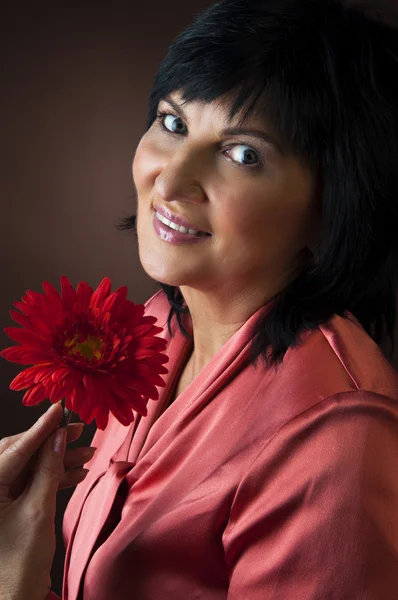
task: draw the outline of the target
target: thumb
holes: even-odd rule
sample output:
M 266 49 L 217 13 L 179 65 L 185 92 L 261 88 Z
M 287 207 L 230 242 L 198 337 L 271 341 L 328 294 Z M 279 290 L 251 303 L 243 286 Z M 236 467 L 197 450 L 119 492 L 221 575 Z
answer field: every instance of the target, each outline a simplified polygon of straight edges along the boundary
M 47 516 L 52 513 L 55 519 L 56 507 L 56 497 L 59 483 L 65 471 L 64 466 L 64 460 L 66 445 L 66 438 L 67 428 L 63 427 L 57 429 L 46 441 L 41 447 L 35 467 L 31 483 L 29 487 L 26 491 L 26 499 L 32 504 L 45 510 Z

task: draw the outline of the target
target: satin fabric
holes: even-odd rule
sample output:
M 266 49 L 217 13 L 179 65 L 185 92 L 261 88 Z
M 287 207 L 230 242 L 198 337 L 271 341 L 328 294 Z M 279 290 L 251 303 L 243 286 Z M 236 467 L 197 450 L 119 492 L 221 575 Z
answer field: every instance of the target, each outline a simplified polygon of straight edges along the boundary
M 148 400 L 148 416 L 137 416 L 131 427 L 122 426 L 111 414 L 106 431 L 96 430 L 92 443 L 98 450 L 87 465 L 90 474 L 76 487 L 64 514 L 63 533 L 66 551 L 62 600 L 368 600 L 396 600 L 398 596 L 398 374 L 351 313 L 335 317 L 312 332 L 304 332 L 297 347 L 289 349 L 280 369 L 248 366 L 248 354 L 255 322 L 272 304 L 263 305 L 226 343 L 186 389 L 162 414 L 162 409 L 171 396 L 191 347 L 173 322 L 174 337 L 167 335 L 168 301 L 161 290 L 146 302 L 146 313 L 156 316 L 168 342 L 166 388 L 159 388 L 159 400 Z M 189 314 L 182 317 L 187 330 L 192 331 Z M 55 593 L 49 593 L 48 600 L 60 599 Z

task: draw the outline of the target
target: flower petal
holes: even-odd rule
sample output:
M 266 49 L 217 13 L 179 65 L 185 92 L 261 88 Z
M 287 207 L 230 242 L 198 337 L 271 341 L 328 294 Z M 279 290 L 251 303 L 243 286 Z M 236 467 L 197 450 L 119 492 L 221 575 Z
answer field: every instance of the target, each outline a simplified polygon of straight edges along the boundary
M 25 405 L 29 405 L 29 398 L 32 393 L 33 389 L 32 387 L 27 390 L 22 399 L 22 403 Z
M 96 290 L 92 296 L 90 301 L 90 305 L 93 309 L 101 307 L 102 302 L 109 296 L 111 289 L 111 281 L 109 277 L 105 277 L 100 283 Z
M 80 282 L 78 285 L 76 295 L 76 302 L 80 304 L 86 309 L 87 309 L 90 303 L 90 300 L 93 294 L 93 289 L 85 282 Z
M 52 336 L 54 332 L 53 331 L 51 327 L 42 319 L 37 315 L 31 314 L 30 318 L 32 325 L 39 334 L 44 338 L 51 339 Z
M 11 382 L 9 386 L 11 390 L 18 391 L 30 387 L 36 383 L 35 378 L 43 369 L 43 365 L 36 365 L 31 367 L 20 372 Z
M 38 404 L 44 400 L 47 396 L 46 388 L 41 385 L 37 385 L 31 388 L 30 393 L 26 393 L 22 401 L 23 404 L 30 406 Z
M 68 310 L 72 308 L 76 301 L 76 293 L 69 280 L 66 276 L 61 276 L 60 281 L 61 281 L 62 297 L 65 309 Z
M 95 386 L 95 378 L 87 374 L 84 374 L 83 377 L 83 382 L 84 388 L 88 391 L 93 391 Z
M 53 403 L 59 402 L 61 400 L 65 397 L 65 391 L 57 384 L 53 384 L 52 388 L 51 386 L 47 387 L 47 389 L 49 396 L 50 401 Z
M 75 399 L 77 411 L 83 422 L 90 423 L 95 418 L 98 429 L 105 429 L 108 423 L 109 415 L 109 393 L 107 389 L 103 384 L 102 378 L 96 378 L 92 377 L 92 391 L 89 392 L 81 386 L 76 386 Z
M 59 313 L 64 310 L 64 307 L 62 299 L 59 293 L 54 286 L 52 286 L 49 282 L 45 281 L 41 283 L 43 288 L 47 295 L 47 298 L 50 302 L 51 307 L 53 315 L 56 318 Z
M 36 302 L 23 303 L 19 302 L 13 304 L 26 315 L 29 316 L 33 315 L 38 316 L 44 320 L 48 320 L 51 309 L 51 304 L 46 296 L 40 295 L 40 301 Z
M 130 407 L 118 396 L 110 389 L 108 389 L 108 393 L 106 397 L 109 409 L 112 413 L 119 421 L 121 423 L 126 426 L 130 425 L 134 420 L 134 416 Z
M 146 404 L 142 398 L 141 394 L 137 390 L 136 388 L 130 389 L 122 385 L 115 379 L 114 379 L 109 387 L 115 395 L 120 397 L 124 401 L 120 404 L 125 404 L 132 409 L 143 416 L 147 416 L 147 412 L 148 413 Z
M 133 332 L 135 336 L 143 336 L 150 333 L 151 325 L 152 324 L 141 323 L 141 324 L 135 327 L 134 326 Z
M 135 304 L 128 300 L 127 299 L 122 306 L 117 316 L 117 320 L 119 323 L 121 328 L 126 326 L 130 329 L 135 327 L 141 323 L 145 310 L 145 306 L 141 304 Z
M 100 397 L 95 396 L 95 397 L 91 394 L 85 394 L 84 399 L 81 403 L 82 409 L 80 415 L 83 421 L 87 423 L 91 423 L 94 418 L 98 408 L 105 407 L 105 412 L 108 412 L 103 401 Z M 78 391 L 82 394 L 81 390 Z
M 79 370 L 74 369 L 70 367 L 66 375 L 62 375 L 59 385 L 69 394 L 70 394 L 73 388 L 78 387 L 83 385 L 82 381 L 83 373 Z
M 41 293 L 31 290 L 28 289 L 26 292 L 26 297 L 27 301 L 32 302 L 30 303 L 35 303 L 41 299 L 43 295 Z
M 103 410 L 97 409 L 96 414 L 96 421 L 98 429 L 103 430 L 105 430 L 108 424 L 109 418 L 109 410 Z
M 72 389 L 70 393 L 70 398 L 71 404 L 75 413 L 79 415 L 82 420 L 85 421 L 82 417 L 82 414 L 85 404 L 87 393 L 84 388 L 81 384 L 76 384 Z
M 45 381 L 48 377 L 52 383 L 52 376 L 55 368 L 56 369 L 57 369 L 56 365 L 52 363 L 53 364 L 45 365 L 38 365 L 40 368 L 37 373 L 34 380 L 34 383 L 41 383 L 45 386 Z
M 99 428 L 101 428 L 100 425 L 106 427 L 109 417 L 109 413 L 110 407 L 114 402 L 111 392 L 105 383 L 108 378 L 96 378 L 94 381 L 94 388 L 89 394 L 91 399 L 95 402 L 97 407 L 96 416 L 96 421 Z
M 149 348 L 139 348 L 136 350 L 135 357 L 136 359 L 140 360 L 146 358 L 152 357 L 154 354 L 153 349 Z
M 52 373 L 52 381 L 55 383 L 60 383 L 69 373 L 70 369 L 60 368 L 59 368 Z
M 19 346 L 16 346 L 5 349 L 0 352 L 0 355 L 10 361 L 20 364 L 33 365 L 39 363 L 47 363 L 51 357 L 46 353 L 41 351 L 35 350 L 27 350 L 23 347 Z
M 62 305 L 62 299 L 59 293 L 54 286 L 50 283 L 46 281 L 42 281 L 42 287 L 44 291 L 47 295 L 50 298 L 55 302 L 61 305 Z
M 24 314 L 26 315 L 28 311 L 28 306 L 25 302 L 21 301 L 17 301 L 13 303 L 13 307 L 14 306 Z
M 13 327 L 7 327 L 3 330 L 12 340 L 18 343 L 22 344 L 31 348 L 37 348 L 42 349 L 40 337 L 36 334 L 19 328 Z
M 119 309 L 126 300 L 127 296 L 127 286 L 123 286 L 108 296 L 103 303 L 102 307 L 102 311 L 105 313 L 110 312 L 113 318 L 116 315 Z
M 30 318 L 13 310 L 10 310 L 9 312 L 13 320 L 26 329 L 34 333 L 34 329 L 30 321 Z

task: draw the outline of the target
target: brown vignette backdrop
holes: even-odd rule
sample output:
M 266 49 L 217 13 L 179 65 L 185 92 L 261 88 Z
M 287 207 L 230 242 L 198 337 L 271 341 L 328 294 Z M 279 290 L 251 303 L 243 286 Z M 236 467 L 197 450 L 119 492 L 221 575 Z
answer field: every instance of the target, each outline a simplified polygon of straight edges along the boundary
M 129 300 L 143 304 L 158 288 L 142 269 L 134 236 L 114 228 L 120 216 L 136 210 L 132 197 L 131 162 L 137 145 L 145 130 L 149 91 L 158 66 L 173 38 L 202 10 L 212 2 L 208 0 L 169 0 L 165 2 L 131 2 L 8 3 L 2 10 L 0 39 L 1 59 L 0 129 L 1 139 L 0 184 L 1 188 L 0 251 L 0 349 L 14 344 L 3 332 L 4 327 L 15 325 L 8 312 L 14 302 L 29 289 L 41 292 L 41 284 L 45 279 L 60 289 L 59 275 L 67 275 L 74 286 L 84 279 L 95 289 L 105 275 L 111 278 L 113 290 L 122 285 L 128 285 Z M 24 407 L 21 402 L 23 392 L 9 391 L 9 383 L 23 367 L 0 359 L 0 438 L 27 430 L 49 406 L 49 400 L 36 407 Z M 57 548 L 52 571 L 52 589 L 61 596 L 63 565 L 65 554 L 62 536 L 62 517 L 74 487 L 58 492 L 56 525 Z M 95 429 L 93 422 L 72 446 L 90 445 Z
M 27 289 L 42 291 L 41 282 L 47 280 L 59 289 L 59 275 L 67 275 L 74 286 L 85 279 L 94 289 L 105 275 L 111 278 L 113 290 L 122 285 L 128 285 L 130 300 L 143 304 L 158 288 L 141 268 L 134 236 L 114 228 L 120 216 L 135 210 L 132 201 L 131 164 L 135 149 L 145 130 L 148 97 L 153 78 L 170 42 L 212 0 L 173 0 L 145 3 L 132 1 L 128 2 L 86 3 L 9 3 L 2 13 L 0 38 L 2 92 L 0 96 L 1 151 L 0 172 L 1 199 L 0 240 L 0 347 L 4 348 L 13 344 L 3 332 L 4 327 L 15 325 L 8 313 L 15 300 L 20 299 Z M 49 401 L 29 409 L 21 404 L 23 393 L 9 391 L 9 383 L 23 367 L 0 359 L 0 438 L 27 430 L 49 406 Z M 62 517 L 74 487 L 58 493 L 56 526 L 57 548 L 52 570 L 52 589 L 61 596 L 63 566 L 65 554 L 62 536 Z M 90 445 L 95 429 L 93 422 L 72 446 Z M 392 363 L 398 369 L 398 350 Z

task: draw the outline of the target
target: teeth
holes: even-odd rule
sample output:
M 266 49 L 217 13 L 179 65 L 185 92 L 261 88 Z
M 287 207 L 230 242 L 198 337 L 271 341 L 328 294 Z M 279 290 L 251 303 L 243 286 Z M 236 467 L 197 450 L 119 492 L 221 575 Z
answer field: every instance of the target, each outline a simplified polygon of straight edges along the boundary
M 179 226 L 161 215 L 155 210 L 156 216 L 160 221 L 169 227 L 175 230 L 183 233 L 192 235 L 196 236 L 200 236 L 207 235 L 206 233 L 199 232 L 197 231 L 192 229 L 188 229 L 182 226 Z

